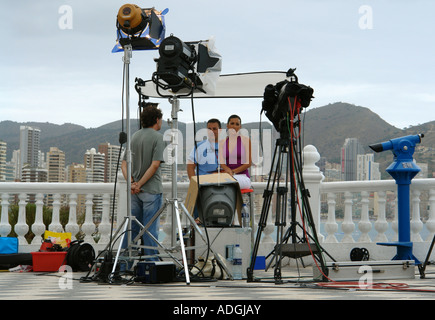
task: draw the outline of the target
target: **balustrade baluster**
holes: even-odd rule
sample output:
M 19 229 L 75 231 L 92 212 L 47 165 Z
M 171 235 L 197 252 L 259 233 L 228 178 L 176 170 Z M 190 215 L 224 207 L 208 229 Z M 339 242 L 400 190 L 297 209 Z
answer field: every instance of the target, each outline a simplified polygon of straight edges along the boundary
M 426 228 L 428 229 L 429 233 L 429 234 L 425 240 L 426 241 L 432 241 L 433 238 L 435 234 L 435 189 L 430 189 L 429 194 L 429 215 L 428 219 L 426 223 Z
M 60 222 L 60 208 L 61 204 L 60 202 L 61 194 L 57 193 L 53 195 L 53 201 L 52 218 L 51 222 L 49 226 L 49 230 L 55 232 L 63 232 L 63 230 L 62 226 Z
M 269 209 L 269 213 L 267 214 L 266 225 L 263 232 L 263 237 L 261 243 L 265 245 L 270 244 L 268 245 L 274 244 L 276 243 L 276 239 L 277 238 L 273 239 L 272 234 L 274 233 L 275 229 L 274 219 L 275 219 L 272 208 L 274 206 L 270 205 Z M 273 201 L 274 200 L 270 201 L 273 202 Z
M 44 204 L 43 202 L 44 196 L 42 193 L 38 193 L 35 198 L 36 200 L 36 205 L 35 220 L 32 226 L 31 225 L 31 229 L 34 235 L 35 235 L 31 243 L 36 245 L 41 244 L 43 240 L 43 236 L 46 229 L 46 227 L 44 223 L 43 222 L 43 208 Z
M 9 194 L 7 193 L 2 193 L 1 211 L 0 230 L 0 235 L 1 237 L 5 237 L 9 235 L 12 229 L 10 224 L 9 221 Z
M 111 203 L 110 198 L 111 200 L 110 194 L 104 194 L 103 197 L 103 209 L 101 221 L 98 228 L 99 230 L 100 238 L 98 242 L 104 243 L 108 243 L 110 241 L 111 223 L 110 224 Z
M 378 234 L 377 234 L 375 242 L 388 242 L 388 239 L 385 233 L 388 229 L 388 223 L 386 219 L 386 193 L 385 191 L 382 191 L 378 192 L 378 217 L 374 225 L 376 230 Z
M 410 224 L 411 228 L 411 241 L 414 242 L 419 242 L 423 241 L 422 237 L 421 237 L 420 233 L 423 228 L 423 224 L 420 217 L 420 196 L 421 192 L 418 190 L 412 190 L 411 195 L 412 193 L 412 216 Z
M 76 193 L 74 193 L 69 196 L 69 216 L 67 225 L 65 227 L 65 231 L 71 233 L 71 239 L 72 241 L 76 240 L 76 236 L 80 230 L 79 226 L 77 222 L 77 201 L 78 197 Z
M 327 195 L 328 211 L 328 216 L 327 221 L 325 224 L 325 230 L 327 234 L 327 236 L 325 240 L 326 243 L 338 243 L 338 241 L 335 235 L 335 234 L 338 230 L 338 225 L 336 222 L 335 212 L 336 206 L 336 194 L 334 193 L 328 193 Z
M 362 191 L 361 194 L 362 199 L 361 200 L 361 219 L 359 223 L 358 224 L 358 228 L 361 232 L 361 235 L 358 241 L 361 242 L 371 242 L 371 240 L 368 233 L 369 233 L 372 227 L 372 225 L 369 219 L 369 193 L 365 191 Z
M 24 236 L 26 235 L 29 230 L 29 228 L 26 222 L 26 204 L 27 194 L 25 193 L 20 193 L 19 196 L 19 205 L 18 216 L 18 220 L 14 228 L 15 233 L 18 235 L 19 244 L 24 245 L 28 244 L 28 243 Z
M 92 194 L 87 194 L 86 197 L 85 221 L 82 226 L 81 229 L 85 236 L 84 241 L 88 243 L 93 244 L 95 243 L 94 239 L 92 236 L 95 231 L 95 225 L 93 221 L 93 199 L 94 195 Z
M 352 234 L 355 229 L 355 224 L 352 219 L 352 203 L 353 205 L 352 197 L 352 193 L 348 192 L 344 192 L 344 207 L 345 205 L 344 219 L 342 223 L 342 230 L 344 234 L 342 241 L 344 243 L 352 243 L 356 241 L 352 238 Z

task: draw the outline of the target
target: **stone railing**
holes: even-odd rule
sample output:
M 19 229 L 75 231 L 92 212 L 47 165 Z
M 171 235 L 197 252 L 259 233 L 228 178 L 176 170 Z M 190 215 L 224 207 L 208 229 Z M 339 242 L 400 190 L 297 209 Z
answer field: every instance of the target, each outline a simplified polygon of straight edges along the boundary
M 392 180 L 340 182 L 324 182 L 324 177 L 315 163 L 321 158 L 314 146 L 306 146 L 304 150 L 304 161 L 303 174 L 306 188 L 310 191 L 310 205 L 321 245 L 337 261 L 349 260 L 349 254 L 352 248 L 359 247 L 367 248 L 373 260 L 388 260 L 393 257 L 396 251 L 394 247 L 379 246 L 376 242 L 389 242 L 397 240 L 397 213 L 395 199 L 396 183 Z M 71 232 L 73 237 L 80 232 L 85 241 L 93 245 L 98 250 L 103 250 L 109 242 L 111 229 L 112 205 L 112 196 L 115 189 L 113 183 L 0 183 L 1 214 L 0 225 L 0 236 L 6 236 L 13 230 L 4 212 L 8 212 L 13 202 L 18 203 L 18 220 L 13 228 L 19 239 L 21 253 L 39 250 L 43 234 L 46 228 L 43 222 L 43 209 L 44 199 L 50 194 L 52 198 L 52 217 L 48 229 L 57 232 Z M 423 261 L 435 232 L 435 179 L 413 179 L 411 186 L 411 232 L 414 245 L 414 254 Z M 265 255 L 271 251 L 275 243 L 275 222 L 274 203 L 267 219 L 267 225 L 263 231 L 259 254 Z M 253 212 L 253 223 L 252 238 L 254 241 L 258 221 L 262 206 L 263 192 L 266 187 L 266 182 L 253 182 L 254 192 L 251 196 Z M 126 182 L 118 178 L 119 182 L 116 188 L 115 217 L 118 222 L 123 220 L 126 214 Z M 36 206 L 35 221 L 29 226 L 25 215 L 29 194 Z M 166 210 L 161 219 L 163 235 L 170 233 L 173 228 L 170 217 L 170 210 Z M 63 229 L 59 219 L 62 204 L 69 206 L 69 217 L 67 223 Z M 84 215 L 79 225 L 77 210 L 79 196 L 85 197 Z M 188 188 L 188 183 L 178 183 L 178 199 L 184 199 Z M 171 198 L 172 184 L 169 182 L 164 182 L 164 197 Z M 95 219 L 95 198 L 98 198 L 101 214 L 99 218 Z M 31 243 L 27 243 L 25 236 L 31 230 L 35 235 Z
M 110 220 L 112 204 L 111 197 L 114 191 L 114 183 L 109 183 L 5 183 L 0 183 L 1 210 L 0 229 L 0 236 L 4 237 L 10 234 L 12 227 L 7 213 L 15 202 L 18 206 L 18 214 L 17 223 L 13 226 L 13 230 L 19 239 L 19 252 L 29 252 L 39 250 L 46 229 L 55 232 L 71 232 L 73 241 L 76 235 L 81 232 L 83 240 L 102 249 L 109 241 L 111 226 Z M 43 221 L 44 202 L 49 196 L 52 200 L 52 206 L 51 221 L 47 228 Z M 26 206 L 30 201 L 36 205 L 34 222 L 29 226 L 26 220 Z M 62 205 L 69 207 L 68 221 L 64 228 L 60 222 L 60 214 Z M 79 198 L 83 198 L 84 206 L 82 221 L 79 226 L 77 209 Z M 124 187 L 124 192 L 117 191 L 117 207 L 126 202 L 125 187 L 121 184 L 120 188 Z M 101 217 L 94 219 L 95 198 L 98 198 L 101 209 Z M 25 237 L 30 231 L 35 235 L 30 244 Z M 98 244 L 95 236 L 98 230 Z

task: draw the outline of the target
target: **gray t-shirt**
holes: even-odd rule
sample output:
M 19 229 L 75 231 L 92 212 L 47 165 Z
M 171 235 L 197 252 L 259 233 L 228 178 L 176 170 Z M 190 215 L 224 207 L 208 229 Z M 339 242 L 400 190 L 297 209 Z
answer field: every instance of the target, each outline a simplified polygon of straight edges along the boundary
M 132 166 L 131 171 L 134 181 L 139 181 L 150 166 L 153 161 L 159 161 L 164 162 L 163 154 L 165 146 L 163 139 L 163 135 L 157 131 L 151 128 L 142 128 L 134 133 L 131 140 Z M 160 166 L 155 174 L 140 188 L 145 192 L 155 194 L 163 193 L 161 171 Z

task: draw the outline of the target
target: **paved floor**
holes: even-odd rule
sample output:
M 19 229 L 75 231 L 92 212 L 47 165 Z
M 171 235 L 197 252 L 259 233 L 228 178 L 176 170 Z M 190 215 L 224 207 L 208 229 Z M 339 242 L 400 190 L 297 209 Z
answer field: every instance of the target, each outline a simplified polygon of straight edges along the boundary
M 192 281 L 188 286 L 185 281 L 157 284 L 145 284 L 137 282 L 124 283 L 120 282 L 115 284 L 97 281 L 88 273 L 72 273 L 4 272 L 0 272 L 0 300 L 138 300 L 161 300 L 178 302 L 182 301 L 189 302 L 209 301 L 233 303 L 240 301 L 244 303 L 263 301 L 301 300 L 420 300 L 435 299 L 435 266 L 429 265 L 426 271 L 426 277 L 421 279 L 416 268 L 417 273 L 414 279 L 405 279 L 378 281 L 370 288 L 360 288 L 357 282 L 312 282 L 312 271 L 310 267 L 299 270 L 289 268 L 285 273 L 283 284 L 274 284 L 272 272 L 254 276 L 260 277 L 259 281 L 251 282 L 244 280 Z

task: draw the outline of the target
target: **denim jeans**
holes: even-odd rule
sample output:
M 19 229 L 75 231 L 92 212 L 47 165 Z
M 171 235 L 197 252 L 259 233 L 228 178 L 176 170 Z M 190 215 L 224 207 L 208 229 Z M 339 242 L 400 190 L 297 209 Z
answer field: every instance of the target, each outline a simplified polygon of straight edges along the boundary
M 145 227 L 148 223 L 155 215 L 162 206 L 162 201 L 163 197 L 162 194 L 152 194 L 144 192 L 131 195 L 131 207 L 132 215 Z M 147 229 L 157 240 L 158 236 L 160 223 L 160 217 L 157 218 Z M 142 237 L 144 246 L 152 246 L 157 247 L 156 242 L 145 232 Z M 131 238 L 133 241 L 140 231 L 140 226 L 136 222 L 132 221 L 131 226 Z M 144 255 L 153 255 L 158 254 L 158 250 L 144 248 Z M 128 237 L 126 236 L 123 243 L 122 248 L 127 248 L 128 242 Z M 150 261 L 155 261 L 159 260 L 157 257 L 146 259 Z

